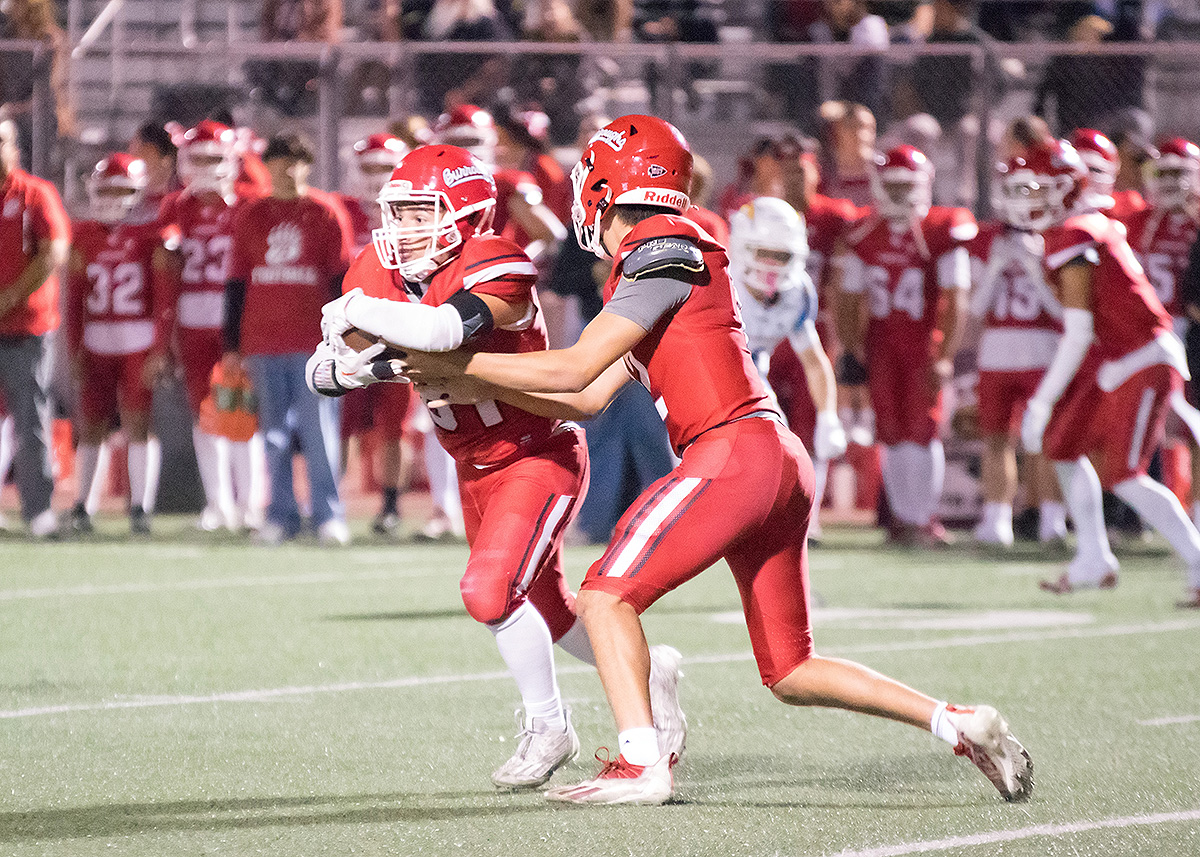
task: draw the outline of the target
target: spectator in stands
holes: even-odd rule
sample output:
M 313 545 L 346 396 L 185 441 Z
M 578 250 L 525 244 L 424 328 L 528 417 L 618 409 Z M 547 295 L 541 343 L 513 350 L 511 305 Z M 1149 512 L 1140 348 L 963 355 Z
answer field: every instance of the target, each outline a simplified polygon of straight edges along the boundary
M 392 83 L 392 69 L 385 63 L 377 59 L 363 59 L 354 65 L 347 84 L 347 95 L 346 112 L 353 115 L 367 113 L 387 115 L 388 110 L 388 90 Z M 354 27 L 358 38 L 364 41 L 391 42 L 399 41 L 403 38 L 402 0 L 359 0 L 346 9 L 346 23 Z
M 456 106 L 472 103 L 485 103 L 507 82 L 509 61 L 501 55 L 424 53 L 417 56 L 417 63 L 421 110 L 430 115 L 437 115 Z M 420 29 L 419 38 L 429 41 L 460 41 L 481 42 L 514 40 L 514 34 L 506 19 L 498 12 L 493 0 L 435 0 Z
M 1114 186 L 1115 193 L 1135 192 L 1140 196 L 1144 188 L 1145 177 L 1144 168 L 1154 152 L 1152 142 L 1155 136 L 1155 124 L 1149 113 L 1143 109 L 1134 107 L 1119 112 L 1112 121 L 1109 138 L 1117 148 L 1119 164 Z
M 595 89 L 598 83 L 597 67 L 591 58 L 569 54 L 532 54 L 525 57 L 514 71 L 511 83 L 515 102 L 519 104 L 537 104 L 548 118 L 547 141 L 550 145 L 566 145 L 574 138 L 579 119 L 577 108 Z M 577 43 L 591 40 L 590 36 L 575 16 L 567 0 L 535 0 L 526 5 L 526 17 L 521 35 L 526 41 L 543 42 Z
M 864 104 L 876 117 L 884 117 L 887 104 L 887 68 L 884 58 L 879 56 L 866 56 L 841 60 L 829 59 L 819 65 L 816 90 L 822 100 L 841 99 Z M 889 44 L 888 27 L 880 16 L 869 13 L 865 0 L 823 0 L 823 18 L 809 28 L 809 39 L 816 44 L 848 44 L 856 48 L 886 49 Z
M 266 439 L 270 494 L 266 520 L 256 536 L 262 543 L 275 544 L 297 536 L 302 525 L 292 480 L 293 434 L 297 437 L 305 460 L 312 501 L 312 523 L 322 544 L 346 544 L 350 538 L 337 488 L 339 435 L 337 401 L 312 394 L 305 385 L 305 362 L 320 340 L 321 306 L 341 294 L 341 281 L 348 267 L 352 234 L 343 209 L 311 194 L 307 180 L 315 157 L 311 144 L 300 134 L 284 134 L 270 138 L 263 157 L 272 178 L 271 196 L 242 203 L 233 220 L 230 277 L 226 285 L 224 329 L 226 354 L 223 361 L 232 373 L 244 359 L 258 396 L 260 429 Z
M 598 41 L 629 42 L 633 36 L 633 0 L 575 0 L 575 11 L 581 23 L 592 38 Z
M 140 204 L 146 209 L 157 211 L 163 199 L 171 192 L 179 189 L 181 185 L 177 172 L 178 148 L 170 133 L 161 123 L 147 122 L 139 126 L 128 148 L 129 153 L 145 164 L 147 184 Z
M 57 269 L 66 261 L 70 238 L 69 223 L 60 197 L 51 183 L 21 170 L 17 124 L 0 107 L 0 284 L 0 397 L 14 420 L 17 443 L 15 475 L 21 502 L 21 513 L 34 538 L 50 538 L 58 533 L 58 521 L 50 505 L 54 485 L 50 445 L 50 405 L 47 392 L 51 373 L 51 353 L 46 337 L 59 326 Z
M 9 0 L 0 5 L 0 39 L 27 40 L 44 42 L 51 52 L 50 91 L 53 101 L 53 110 L 45 116 L 53 125 L 50 130 L 61 137 L 73 137 L 76 131 L 74 115 L 66 92 L 69 52 L 66 36 L 56 18 L 56 10 L 52 0 Z M 35 121 L 42 121 L 33 115 L 33 95 L 38 74 L 32 54 L 23 52 L 0 52 L 0 105 L 6 106 L 9 120 L 15 122 L 19 132 L 22 163 L 33 164 L 33 129 Z
M 650 43 L 673 42 L 696 43 L 716 43 L 718 39 L 717 21 L 720 14 L 720 0 L 633 0 L 633 33 L 637 41 Z M 713 64 L 708 61 L 690 61 L 685 65 L 684 88 L 689 100 L 695 100 L 695 91 L 692 85 L 695 79 L 713 76 Z M 657 103 L 661 69 L 656 63 L 647 63 L 644 70 L 652 104 Z
M 342 0 L 263 0 L 260 11 L 259 26 L 261 40 L 265 42 L 320 42 L 333 43 L 339 40 L 344 12 Z M 304 60 L 271 60 L 247 62 L 247 77 L 268 104 L 289 117 L 308 115 L 316 111 L 319 68 L 319 62 Z

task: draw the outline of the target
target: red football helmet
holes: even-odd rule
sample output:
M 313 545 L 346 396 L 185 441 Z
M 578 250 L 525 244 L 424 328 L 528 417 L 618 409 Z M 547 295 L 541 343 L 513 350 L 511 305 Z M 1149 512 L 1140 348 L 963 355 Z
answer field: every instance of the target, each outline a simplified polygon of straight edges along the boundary
M 1019 228 L 1039 232 L 1066 219 L 1079 207 L 1088 205 L 1084 196 L 1090 180 L 1089 171 L 1078 152 L 1066 141 L 1054 140 L 1029 148 L 1025 154 L 1013 158 L 998 167 L 1000 192 L 1006 221 Z
M 1114 206 L 1112 195 L 1119 166 L 1119 159 L 1116 147 L 1107 136 L 1093 129 L 1081 128 L 1073 132 L 1069 141 L 1085 164 L 1091 177 L 1088 192 L 1089 204 L 1100 210 L 1106 210 Z
M 495 150 L 498 140 L 498 136 L 493 118 L 489 112 L 474 105 L 461 105 L 441 115 L 435 124 L 433 131 L 437 144 L 457 146 L 465 149 L 485 164 L 491 166 L 495 161 Z
M 609 257 L 601 241 L 601 220 L 611 205 L 636 204 L 662 207 L 680 214 L 690 206 L 689 194 L 692 177 L 693 158 L 687 142 L 673 125 L 655 117 L 640 115 L 628 115 L 609 123 L 592 137 L 571 174 L 574 195 L 572 218 L 579 245 L 601 258 Z
M 373 231 L 373 241 L 382 266 L 399 271 L 408 282 L 418 282 L 429 276 L 456 256 L 465 241 L 490 229 L 497 197 L 495 184 L 490 174 L 478 160 L 462 147 L 440 146 L 422 146 L 406 154 L 378 196 L 382 212 L 382 226 Z
M 179 150 L 178 167 L 180 175 L 188 189 L 194 192 L 210 191 L 225 195 L 231 192 L 234 181 L 238 173 L 237 134 L 232 128 L 216 121 L 206 119 L 184 133 Z
M 934 172 L 932 164 L 924 153 L 910 145 L 899 145 L 880 155 L 876 155 L 874 168 L 871 172 L 871 185 L 879 214 L 887 220 L 907 221 L 913 218 L 922 219 L 927 215 L 932 204 L 932 185 Z
M 376 133 L 356 142 L 353 148 L 361 199 L 372 202 L 376 201 L 380 192 L 390 179 L 392 173 L 409 150 L 406 144 L 394 135 L 383 133 Z
M 1194 207 L 1200 192 L 1200 147 L 1184 138 L 1176 137 L 1162 141 L 1157 148 L 1157 153 L 1151 162 L 1147 177 L 1147 191 L 1151 204 L 1168 210 L 1183 211 Z
M 148 179 L 146 164 L 141 160 L 123 151 L 109 155 L 97 163 L 88 180 L 87 187 L 92 217 L 103 223 L 113 224 L 121 221 L 135 209 L 143 198 Z

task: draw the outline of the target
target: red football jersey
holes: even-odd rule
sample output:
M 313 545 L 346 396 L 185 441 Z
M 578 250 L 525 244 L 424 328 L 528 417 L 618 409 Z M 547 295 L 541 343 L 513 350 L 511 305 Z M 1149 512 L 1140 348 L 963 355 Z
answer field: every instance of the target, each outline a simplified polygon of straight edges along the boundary
M 1187 267 L 1190 251 L 1200 225 L 1194 218 L 1183 212 L 1170 212 L 1159 208 L 1149 207 L 1132 213 L 1125 222 L 1128 241 L 1145 272 L 1159 299 L 1173 317 L 1183 317 L 1184 311 L 1178 286 Z
M 1171 319 L 1159 300 L 1125 238 L 1125 231 L 1121 224 L 1097 212 L 1073 216 L 1064 223 L 1045 231 L 1045 262 L 1049 282 L 1058 290 L 1058 271 L 1066 264 L 1087 254 L 1094 254 L 1091 296 L 1097 355 L 1104 360 L 1120 357 L 1150 342 L 1159 335 L 1172 329 Z
M 898 231 L 882 218 L 871 216 L 847 235 L 847 244 L 859 264 L 847 272 L 842 288 L 849 292 L 866 294 L 869 320 L 867 334 L 867 344 L 885 339 L 908 348 L 922 341 L 932 342 L 942 287 L 967 287 L 969 283 L 969 262 L 964 258 L 965 270 L 958 270 L 958 257 L 951 254 L 977 236 L 978 228 L 972 215 L 967 209 L 933 207 L 919 225 Z
M 178 236 L 183 265 L 180 277 L 180 291 L 176 323 L 182 328 L 193 329 L 218 330 L 222 327 L 225 283 L 229 276 L 232 244 L 231 230 L 238 199 L 227 201 L 215 193 L 193 194 L 185 190 L 168 195 L 160 208 L 159 221 Z
M 983 317 L 986 328 L 1038 329 L 1061 332 L 1062 326 L 1056 314 L 1055 299 L 1041 279 L 1039 254 L 1021 245 L 1027 241 L 1040 241 L 1039 237 L 1014 230 L 997 221 L 990 221 L 979 225 L 979 235 L 967 245 L 972 260 L 972 282 L 978 287 L 990 287 L 991 300 Z M 994 265 L 997 281 L 992 284 L 983 282 Z M 1031 274 L 1036 274 L 1040 280 L 1034 280 Z
M 270 197 L 245 201 L 234 214 L 232 228 L 233 238 L 230 277 L 245 282 L 246 293 L 242 319 L 241 351 L 248 355 L 311 352 L 319 342 L 322 307 L 331 297 L 330 288 L 335 277 L 346 271 L 351 237 L 343 210 L 335 210 L 324 200 L 306 196 L 288 201 Z
M 0 266 L 0 288 L 7 287 L 22 273 L 36 253 L 39 240 L 70 239 L 69 221 L 61 200 L 52 183 L 16 168 L 0 186 Z M 52 273 L 41 287 L 10 311 L 0 317 L 0 336 L 42 335 L 58 327 L 59 321 L 59 285 L 56 273 Z
M 457 257 L 433 275 L 421 297 L 408 290 L 399 272 L 382 268 L 373 245 L 366 248 L 355 260 L 344 282 L 344 289 L 362 288 L 368 296 L 437 306 L 465 287 L 477 294 L 493 295 L 513 305 L 530 304 L 530 311 L 520 324 L 494 330 L 468 347 L 477 352 L 513 353 L 546 350 L 547 335 L 533 287 L 537 271 L 523 251 L 513 242 L 490 234 L 467 240 Z M 519 457 L 523 448 L 549 436 L 559 421 L 533 415 L 505 403 L 488 400 L 472 405 L 453 404 L 430 409 L 440 443 L 458 463 L 485 469 Z
M 564 224 L 569 224 L 574 197 L 573 189 L 569 178 L 560 164 L 550 154 L 537 154 L 527 159 L 524 165 L 524 171 L 530 174 L 541 190 L 544 203 Z
M 495 207 L 492 228 L 495 234 L 509 240 L 523 248 L 530 244 L 530 238 L 523 228 L 511 219 L 509 201 L 514 196 L 519 195 L 532 205 L 542 202 L 542 191 L 531 174 L 517 170 L 498 170 L 493 176 L 497 191 L 497 202 Z
M 69 352 L 75 355 L 81 348 L 102 356 L 130 354 L 164 346 L 169 336 L 174 307 L 174 293 L 168 278 L 162 275 L 156 276 L 152 264 L 155 251 L 165 243 L 164 230 L 157 221 L 108 225 L 89 220 L 75 224 L 73 246 L 78 256 L 68 279 L 67 324 Z
M 627 234 L 616 255 L 616 263 L 603 291 L 604 302 L 610 301 L 622 277 L 624 259 L 641 244 L 657 238 L 682 238 L 698 246 L 703 253 L 706 281 L 693 286 L 687 299 L 675 310 L 662 316 L 627 357 L 632 371 L 659 404 L 672 443 L 678 454 L 702 432 L 757 411 L 775 410 L 752 361 L 727 272 L 728 258 L 725 251 L 687 218 L 663 214 L 643 220 Z
M 728 223 L 716 213 L 696 205 L 691 205 L 685 214 L 688 219 L 698 225 L 712 237 L 715 241 L 723 246 L 728 246 L 730 229 Z
M 1112 218 L 1125 223 L 1133 214 L 1146 208 L 1147 204 L 1141 193 L 1134 189 L 1120 191 L 1114 191 L 1112 195 L 1114 202 L 1113 208 L 1103 213 Z

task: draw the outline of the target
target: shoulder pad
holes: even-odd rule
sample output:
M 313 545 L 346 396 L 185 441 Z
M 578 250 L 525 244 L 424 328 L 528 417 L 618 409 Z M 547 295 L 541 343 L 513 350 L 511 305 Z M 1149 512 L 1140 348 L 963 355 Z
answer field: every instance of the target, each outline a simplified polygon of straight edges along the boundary
M 651 275 L 668 273 L 673 269 L 696 273 L 704 270 L 705 266 L 702 250 L 692 241 L 679 237 L 664 237 L 651 239 L 639 245 L 626 256 L 622 264 L 622 274 L 626 279 L 634 280 Z

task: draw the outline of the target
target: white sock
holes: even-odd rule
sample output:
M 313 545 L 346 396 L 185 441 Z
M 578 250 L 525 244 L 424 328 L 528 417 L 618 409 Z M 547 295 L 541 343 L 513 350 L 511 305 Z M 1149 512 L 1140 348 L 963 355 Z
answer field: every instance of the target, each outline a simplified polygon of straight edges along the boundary
M 488 626 L 494 635 L 500 654 L 513 676 L 522 699 L 526 714 L 526 726 L 536 716 L 546 721 L 549 726 L 565 730 L 566 724 L 555 673 L 551 635 L 543 618 L 531 604 L 525 602 L 499 625 Z
M 128 467 L 130 486 L 130 500 L 131 506 L 140 506 L 144 501 L 147 483 L 147 461 L 148 457 L 147 442 L 130 442 L 127 447 Z
M 1077 560 L 1082 560 L 1098 567 L 1116 568 L 1116 561 L 1111 551 L 1104 523 L 1102 491 L 1098 477 L 1089 460 L 1085 456 L 1075 461 L 1055 461 L 1054 466 L 1065 499 L 1075 525 L 1077 544 Z
M 78 484 L 77 501 L 86 505 L 94 482 L 100 455 L 100 445 L 80 443 L 77 448 L 75 461 Z
M 246 442 L 229 442 L 230 479 L 234 505 L 241 518 L 238 525 L 253 526 L 261 516 L 256 516 L 261 507 L 255 504 L 255 474 L 253 441 Z
M 945 453 L 943 443 L 936 438 L 926 447 L 920 448 L 921 476 L 923 486 L 927 485 L 926 505 L 924 510 L 925 524 L 932 522 L 937 515 L 944 486 L 945 472 Z
M 462 511 L 455 465 L 454 461 L 438 442 L 434 433 L 430 431 L 424 438 L 424 456 L 432 503 L 435 508 L 443 510 L 450 519 L 456 532 L 460 532 L 462 528 Z
M 595 657 L 586 630 L 582 621 L 577 619 L 570 629 L 557 640 L 555 644 L 577 659 L 592 666 L 596 665 Z
M 155 508 L 161 472 L 162 453 L 160 440 L 152 435 L 148 440 L 146 447 L 147 451 L 145 489 L 142 501 L 143 510 L 148 514 L 152 514 Z
M 16 451 L 15 434 L 15 421 L 11 415 L 0 419 L 0 488 L 5 483 Z
M 980 529 L 989 536 L 996 536 L 1001 544 L 1012 545 L 1014 538 L 1012 526 L 1013 510 L 1011 503 L 995 502 L 985 502 L 983 509 L 983 514 Z
M 953 746 L 957 745 L 959 741 L 959 736 L 957 731 L 950 721 L 947 712 L 947 702 L 939 702 L 931 718 L 930 727 L 930 732 Z
M 815 478 L 814 500 L 810 515 L 810 531 L 819 533 L 819 514 L 825 493 L 829 469 L 829 461 L 825 459 L 813 459 Z
M 893 516 L 898 520 L 907 524 L 913 523 L 905 483 L 905 469 L 901 445 L 883 445 L 882 450 L 882 473 L 885 492 Z
M 1039 541 L 1044 542 L 1065 538 L 1067 532 L 1066 523 L 1066 506 L 1060 501 L 1044 501 L 1039 508 Z
M 193 439 L 195 454 L 208 508 L 219 510 L 226 518 L 232 507 L 232 490 L 229 474 L 229 445 L 226 439 L 202 431 L 197 427 L 193 427 Z
M 618 735 L 619 752 L 629 764 L 645 766 L 653 765 L 661 758 L 657 738 L 657 732 L 653 726 L 635 728 L 622 731 Z
M 1163 485 L 1145 475 L 1138 475 L 1120 483 L 1113 488 L 1115 494 L 1134 509 L 1142 519 L 1148 523 L 1164 537 L 1185 562 L 1189 570 L 1200 568 L 1200 534 L 1187 516 L 1177 497 Z
M 93 472 L 90 488 L 84 501 L 86 510 L 89 515 L 94 515 L 98 510 L 104 491 L 104 484 L 108 477 L 109 466 L 111 459 L 111 441 L 106 441 L 99 445 L 99 454 Z

